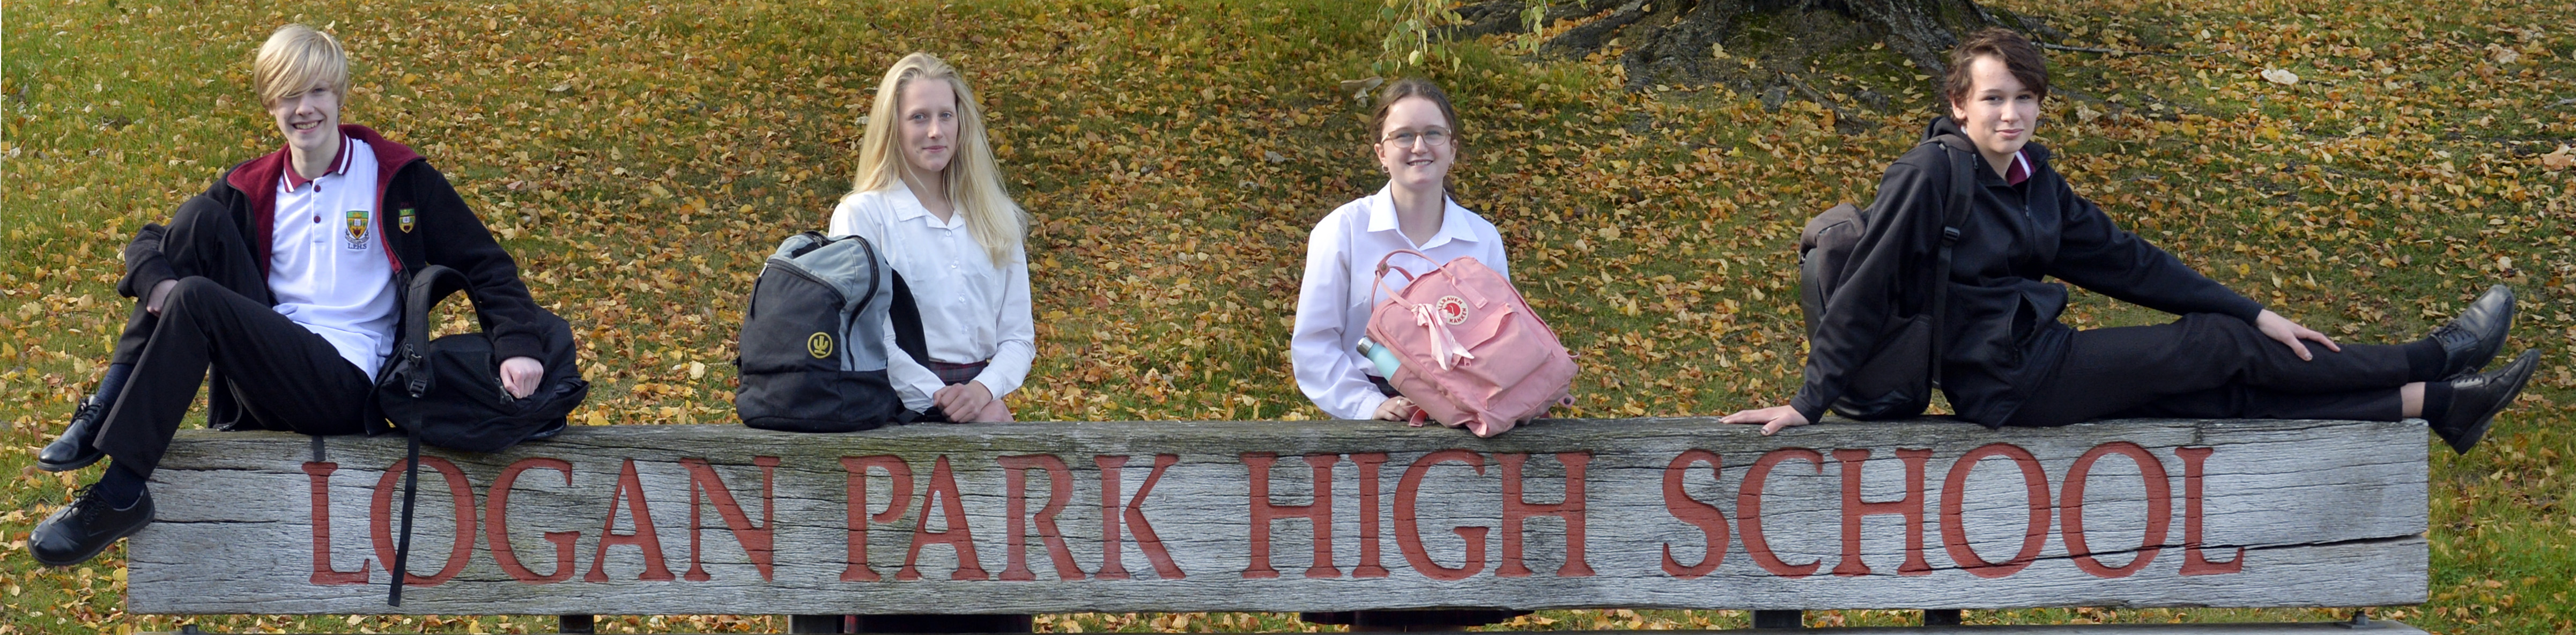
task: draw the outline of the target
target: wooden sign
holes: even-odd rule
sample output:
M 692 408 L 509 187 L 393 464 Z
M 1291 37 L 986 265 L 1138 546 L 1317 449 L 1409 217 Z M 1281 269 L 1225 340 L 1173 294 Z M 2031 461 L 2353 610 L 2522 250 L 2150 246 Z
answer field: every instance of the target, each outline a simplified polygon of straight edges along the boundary
M 1824 423 L 1768 437 L 1709 418 L 1539 421 L 1496 439 L 1376 422 L 1167 422 L 917 425 L 852 434 L 796 435 L 721 425 L 583 427 L 495 454 L 425 453 L 404 606 L 385 605 L 404 445 L 399 439 L 192 431 L 181 434 L 152 483 L 160 520 L 129 540 L 132 613 L 646 614 L 1344 610 L 1411 607 L 1836 609 L 2073 606 L 2347 606 L 2421 603 L 2427 590 L 2427 446 L 2421 425 L 2330 421 L 2127 421 L 1996 431 L 1954 422 Z

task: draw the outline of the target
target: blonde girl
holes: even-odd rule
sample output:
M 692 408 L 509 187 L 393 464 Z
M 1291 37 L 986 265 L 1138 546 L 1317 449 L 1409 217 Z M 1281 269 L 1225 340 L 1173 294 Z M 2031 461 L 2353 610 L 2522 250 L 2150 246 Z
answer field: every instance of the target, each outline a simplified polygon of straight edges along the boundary
M 974 92 L 956 69 L 929 53 L 911 53 L 896 63 L 882 79 L 862 138 L 852 190 L 839 202 L 828 225 L 831 234 L 867 237 L 905 280 L 921 316 L 928 353 L 926 360 L 892 352 L 889 377 L 907 407 L 929 421 L 984 422 L 1013 420 L 1004 398 L 1021 386 L 1034 359 L 1034 337 L 1025 250 L 1025 215 L 1005 190 Z

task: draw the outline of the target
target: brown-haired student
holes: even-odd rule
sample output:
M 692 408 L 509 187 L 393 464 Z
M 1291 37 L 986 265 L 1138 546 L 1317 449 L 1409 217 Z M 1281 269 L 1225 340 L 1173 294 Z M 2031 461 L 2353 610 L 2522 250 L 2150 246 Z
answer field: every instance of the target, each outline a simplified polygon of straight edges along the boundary
M 2392 421 L 2420 416 L 2453 449 L 2466 453 L 2536 371 L 2539 354 L 2528 350 L 2493 372 L 2480 372 L 2502 347 L 2514 312 L 2512 292 L 2499 284 L 2426 338 L 2400 345 L 2344 345 L 2282 316 L 2196 272 L 2175 257 L 2120 226 L 2052 169 L 2050 150 L 2032 142 L 2050 86 L 2045 60 L 2037 47 L 2012 30 L 1990 29 L 1971 35 L 1953 52 L 1942 89 L 1951 115 L 1931 121 L 1923 138 L 1956 133 L 1972 143 L 1978 156 L 1970 205 L 1948 271 L 1930 271 L 1943 233 L 1943 209 L 1952 191 L 1949 156 L 1939 145 L 1918 145 L 1888 169 L 1878 191 L 1879 202 L 1811 341 L 1802 385 L 1791 404 L 1732 413 L 1725 422 L 1762 425 L 1765 434 L 1818 421 L 1845 391 L 1849 373 L 1877 349 L 1894 318 L 1924 311 L 1932 284 L 1948 284 L 1945 315 L 1938 316 L 1943 389 L 1959 418 L 1993 427 L 2062 425 L 2103 417 L 2300 418 Z M 2058 322 L 2068 291 L 2048 277 L 2181 317 L 2169 324 L 2077 330 Z

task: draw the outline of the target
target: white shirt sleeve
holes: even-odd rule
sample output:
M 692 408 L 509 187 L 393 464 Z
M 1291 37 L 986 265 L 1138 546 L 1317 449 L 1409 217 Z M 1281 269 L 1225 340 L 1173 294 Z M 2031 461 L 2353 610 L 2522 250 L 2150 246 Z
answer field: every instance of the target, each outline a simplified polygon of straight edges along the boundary
M 889 311 L 887 322 L 881 330 L 884 335 L 882 345 L 887 352 L 889 381 L 908 410 L 921 413 L 936 405 L 931 396 L 944 385 L 934 373 L 904 352 L 898 345 Z M 844 198 L 836 208 L 828 225 L 828 233 L 833 236 L 858 236 L 866 239 L 882 253 L 887 246 L 888 224 L 893 216 L 881 197 L 870 193 L 857 193 Z
M 1480 238 L 1488 248 L 1488 255 L 1478 257 L 1480 261 L 1503 276 L 1508 283 L 1513 281 L 1503 242 L 1498 230 L 1488 223 L 1484 223 Z
M 1351 260 L 1346 214 L 1330 214 L 1310 234 L 1303 277 L 1292 332 L 1290 351 L 1293 373 L 1301 391 L 1328 415 L 1345 419 L 1368 419 L 1387 398 L 1367 378 L 1362 366 L 1366 362 L 1352 346 L 1365 333 L 1365 323 L 1357 326 L 1361 333 L 1350 332 L 1355 327 L 1345 323 L 1355 290 L 1374 297 L 1374 289 L 1351 290 Z
M 1024 246 L 1015 246 L 1011 251 L 1011 259 L 1005 267 L 1006 279 L 1003 300 L 998 317 L 998 333 L 1000 337 L 988 365 L 974 380 L 982 383 L 997 399 L 1014 392 L 1022 385 L 1034 361 L 1034 331 L 1027 262 Z

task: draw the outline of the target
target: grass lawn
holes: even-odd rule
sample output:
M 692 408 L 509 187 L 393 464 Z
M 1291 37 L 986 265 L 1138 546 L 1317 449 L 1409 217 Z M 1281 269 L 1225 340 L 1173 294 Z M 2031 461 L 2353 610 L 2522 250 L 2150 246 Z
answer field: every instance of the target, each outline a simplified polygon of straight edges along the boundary
M 250 52 L 279 23 L 329 25 L 356 57 L 345 121 L 370 125 L 430 156 L 519 258 L 536 297 L 576 324 L 594 397 L 575 419 L 594 425 L 730 421 L 731 345 L 745 288 L 778 238 L 822 225 L 848 181 L 863 116 L 884 68 L 908 50 L 938 51 L 967 72 L 981 92 L 1013 190 L 1036 218 L 1029 242 L 1039 321 L 1039 364 L 1013 404 L 1023 420 L 1318 418 L 1293 386 L 1284 353 L 1306 230 L 1328 210 L 1383 183 L 1363 145 L 1365 111 L 1338 87 L 1379 61 L 1378 3 L 1089 2 L 849 3 L 755 0 L 697 5 L 637 2 L 319 2 L 296 4 L 38 0 L 8 5 L 0 67 L 0 457 L 0 634 L 177 629 L 498 632 L 551 629 L 551 620 L 488 617 L 174 616 L 124 614 L 122 547 L 73 570 L 39 568 L 25 553 L 27 531 L 97 472 L 41 473 L 32 460 L 94 380 L 129 304 L 114 293 L 124 242 L 233 164 L 276 148 L 279 139 L 247 88 Z M 2432 453 L 2431 603 L 2375 611 L 2436 632 L 2576 633 L 2576 425 L 2576 270 L 2576 149 L 2576 32 L 2557 3 L 2512 1 L 2287 3 L 1991 0 L 1995 6 L 2042 16 L 2085 46 L 2176 53 L 2125 56 L 2053 51 L 2058 87 L 2040 131 L 2078 191 L 2201 270 L 2292 318 L 2351 342 L 2415 339 L 2492 282 L 2514 283 L 2524 302 L 2511 347 L 2544 350 L 2543 373 L 2475 454 Z M 1457 192 L 1504 233 L 1519 284 L 1586 361 L 1571 416 L 1708 415 L 1785 401 L 1796 387 L 1803 337 L 1795 303 L 1793 239 L 1806 217 L 1839 200 L 1868 201 L 1880 173 L 1934 111 L 1931 81 L 1872 59 L 1818 73 L 1890 97 L 1850 134 L 1814 103 L 1765 109 L 1754 96 L 1717 89 L 1622 92 L 1615 50 L 1583 59 L 1528 56 L 1499 38 L 1462 44 L 1459 64 L 1433 73 L 1456 98 L 1465 129 Z M 2076 609 L 1970 613 L 1974 623 L 2327 620 L 2350 610 Z M 1290 615 L 1043 615 L 1056 632 L 1301 629 Z M 1698 628 L 1747 624 L 1741 611 L 1543 611 L 1511 629 Z M 780 631 L 770 615 L 603 619 L 603 630 Z M 2083 293 L 2065 318 L 2078 327 L 2152 323 L 2166 317 Z M 1811 624 L 1909 624 L 1910 611 L 1812 613 Z M 2266 81 L 2265 69 L 2291 70 L 2296 84 Z

